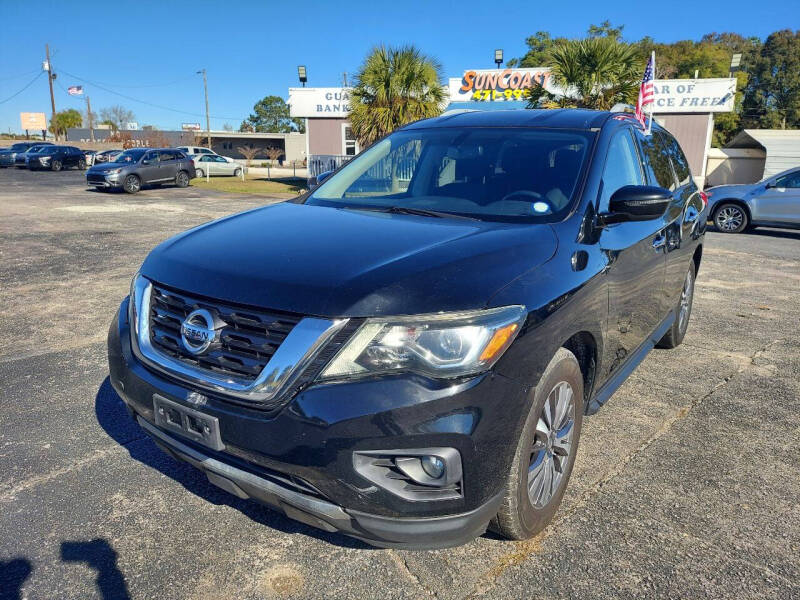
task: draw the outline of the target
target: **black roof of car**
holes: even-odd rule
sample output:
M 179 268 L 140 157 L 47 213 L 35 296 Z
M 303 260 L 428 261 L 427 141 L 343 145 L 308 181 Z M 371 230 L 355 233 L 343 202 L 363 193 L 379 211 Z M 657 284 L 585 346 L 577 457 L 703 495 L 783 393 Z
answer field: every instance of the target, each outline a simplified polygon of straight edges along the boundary
M 513 110 L 498 110 L 484 111 L 474 110 L 456 111 L 434 118 L 418 121 L 401 128 L 408 129 L 439 127 L 530 127 L 580 129 L 591 129 L 601 127 L 611 116 L 625 114 L 583 109 L 554 109 L 550 110 L 542 109 L 533 110 L 529 109 L 517 109 Z

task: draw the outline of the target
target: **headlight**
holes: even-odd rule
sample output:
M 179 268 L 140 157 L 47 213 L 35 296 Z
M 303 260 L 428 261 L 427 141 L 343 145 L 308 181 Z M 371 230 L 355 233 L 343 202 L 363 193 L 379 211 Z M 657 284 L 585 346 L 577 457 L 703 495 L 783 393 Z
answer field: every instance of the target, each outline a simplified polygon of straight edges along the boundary
M 526 314 L 524 306 L 509 306 L 487 310 L 367 320 L 337 354 L 321 374 L 320 379 L 365 376 L 381 373 L 408 371 L 439 378 L 465 376 L 488 370 L 511 344 L 519 332 Z
M 50 157 L 48 156 L 41 156 L 43 157 L 39 157 L 40 162 L 45 163 L 49 162 L 50 161 Z
M 121 168 L 117 168 L 115 169 L 111 169 L 106 171 L 105 173 L 108 175 L 113 174 L 117 174 L 121 173 L 122 169 Z

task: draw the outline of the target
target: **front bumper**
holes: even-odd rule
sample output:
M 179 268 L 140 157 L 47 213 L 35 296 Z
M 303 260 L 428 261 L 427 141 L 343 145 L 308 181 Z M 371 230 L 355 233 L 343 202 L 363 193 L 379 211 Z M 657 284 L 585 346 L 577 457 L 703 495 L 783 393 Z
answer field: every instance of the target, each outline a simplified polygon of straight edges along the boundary
M 90 186 L 108 188 L 121 187 L 120 175 L 116 174 L 112 175 L 98 174 L 87 174 L 87 185 Z
M 486 375 L 461 384 L 436 387 L 408 378 L 312 386 L 302 391 L 276 413 L 234 404 L 147 369 L 131 352 L 127 299 L 123 304 L 109 331 L 110 381 L 140 425 L 166 452 L 201 469 L 212 483 L 240 497 L 254 499 L 279 510 L 291 518 L 327 531 L 338 531 L 377 546 L 413 548 L 447 547 L 462 544 L 482 533 L 500 506 L 502 489 L 512 458 L 529 390 L 500 375 Z M 362 477 L 354 468 L 354 452 L 447 446 L 460 452 L 464 474 L 461 498 L 431 501 L 407 500 Z M 155 394 L 218 419 L 223 451 L 213 450 L 154 424 L 153 398 Z M 201 407 L 186 400 L 191 392 L 201 392 L 207 398 Z

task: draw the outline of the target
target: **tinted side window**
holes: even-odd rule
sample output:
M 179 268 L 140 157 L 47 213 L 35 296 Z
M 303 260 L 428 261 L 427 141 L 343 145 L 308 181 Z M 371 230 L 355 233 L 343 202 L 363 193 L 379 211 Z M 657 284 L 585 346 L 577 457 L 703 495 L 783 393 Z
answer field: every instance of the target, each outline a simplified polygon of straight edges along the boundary
M 176 153 L 173 151 L 161 151 L 160 154 L 160 159 L 162 162 L 167 161 L 173 160 L 177 158 Z
M 643 162 L 650 184 L 659 186 L 667 189 L 673 192 L 677 187 L 675 176 L 670 159 L 670 154 L 663 138 L 656 135 L 651 135 L 647 136 L 637 133 L 637 137 L 641 147 L 643 156 Z
M 158 162 L 158 153 L 153 151 L 149 151 L 151 152 L 148 152 L 144 155 L 143 160 L 145 160 L 153 162 Z
M 688 162 L 679 145 L 675 139 L 670 135 L 660 132 L 655 133 L 663 138 L 669 151 L 677 177 L 679 186 L 684 186 L 692 182 L 691 173 Z
M 800 170 L 777 179 L 775 183 L 775 187 L 780 188 L 800 188 Z
M 598 212 L 602 213 L 607 212 L 610 198 L 616 190 L 627 185 L 643 185 L 644 181 L 640 162 L 631 133 L 627 128 L 616 134 L 610 143 L 603 172 L 601 196 L 598 205 Z

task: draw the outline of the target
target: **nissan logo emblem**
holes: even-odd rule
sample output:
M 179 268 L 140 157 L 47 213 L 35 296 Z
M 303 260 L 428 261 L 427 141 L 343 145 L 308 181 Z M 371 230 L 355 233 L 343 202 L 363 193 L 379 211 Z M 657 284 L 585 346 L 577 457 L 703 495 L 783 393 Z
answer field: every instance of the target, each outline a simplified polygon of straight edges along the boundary
M 218 331 L 215 327 L 215 321 L 213 316 L 207 309 L 198 309 L 193 311 L 185 318 L 181 324 L 181 337 L 184 348 L 193 354 L 198 355 L 204 353 L 217 338 Z

